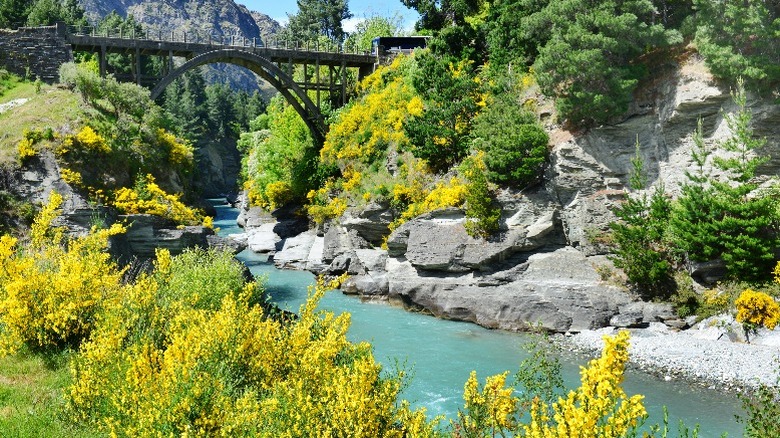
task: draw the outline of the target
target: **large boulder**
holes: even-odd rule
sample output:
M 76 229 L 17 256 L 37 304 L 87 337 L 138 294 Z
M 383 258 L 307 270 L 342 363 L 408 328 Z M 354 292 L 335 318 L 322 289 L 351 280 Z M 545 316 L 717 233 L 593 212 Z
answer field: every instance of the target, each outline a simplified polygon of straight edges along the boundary
M 514 330 L 524 330 L 539 328 L 555 332 L 578 331 L 606 326 L 614 315 L 618 314 L 620 306 L 631 302 L 631 297 L 620 289 L 601 283 L 599 275 L 581 252 L 573 248 L 563 248 L 552 252 L 535 254 L 529 257 L 525 269 L 515 271 L 515 278 L 503 283 L 486 285 L 480 276 L 473 272 L 463 273 L 432 273 L 419 270 L 408 261 L 389 259 L 387 263 L 389 286 L 389 298 L 407 306 L 424 309 L 439 317 L 474 322 L 486 327 Z
M 311 251 L 317 237 L 316 231 L 310 230 L 296 236 L 287 238 L 283 240 L 282 249 L 274 255 L 273 260 L 276 267 L 282 269 L 292 269 L 301 270 L 306 269 Z
M 385 237 L 390 233 L 389 226 L 393 219 L 388 205 L 373 202 L 361 208 L 349 211 L 342 217 L 340 222 L 343 227 L 350 231 L 354 230 L 357 234 L 368 242 L 375 246 L 381 245 Z
M 209 238 L 215 235 L 212 229 L 201 226 L 190 226 L 180 227 L 169 220 L 157 216 L 136 214 L 119 216 L 119 221 L 127 224 L 127 233 L 112 237 L 112 251 L 121 261 L 128 261 L 133 257 L 144 259 L 150 259 L 155 257 L 155 250 L 159 248 L 166 249 L 175 255 L 181 253 L 184 249 L 192 247 L 208 248 L 210 244 L 227 243 Z
M 276 224 L 275 222 L 269 222 L 248 230 L 247 233 L 247 246 L 253 251 L 259 253 L 267 253 L 274 252 L 279 249 L 279 245 L 282 240 L 274 231 Z
M 533 251 L 550 244 L 560 244 L 560 239 L 557 217 L 554 209 L 536 209 L 536 211 L 519 211 L 515 213 L 504 222 L 505 231 L 498 238 L 487 240 L 474 238 L 468 235 L 464 226 L 465 216 L 461 210 L 450 208 L 429 213 L 403 224 L 387 239 L 388 253 L 391 257 L 404 257 L 416 268 L 427 271 L 460 272 L 494 270 L 497 263 L 503 263 L 516 253 Z

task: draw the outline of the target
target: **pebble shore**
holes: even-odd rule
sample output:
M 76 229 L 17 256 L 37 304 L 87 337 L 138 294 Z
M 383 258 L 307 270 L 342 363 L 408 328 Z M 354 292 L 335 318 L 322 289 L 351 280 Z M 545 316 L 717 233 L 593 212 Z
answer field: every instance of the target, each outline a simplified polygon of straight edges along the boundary
M 756 388 L 759 384 L 774 385 L 780 384 L 780 347 L 773 345 L 750 344 L 742 342 L 733 342 L 726 339 L 706 339 L 696 330 L 672 331 L 662 324 L 651 324 L 648 328 L 628 330 L 632 333 L 629 352 L 631 366 L 666 380 L 680 380 L 718 390 L 729 391 Z M 583 352 L 594 355 L 601 351 L 603 344 L 602 336 L 615 334 L 617 329 L 609 327 L 604 329 L 584 331 L 576 334 L 564 336 L 558 339 L 565 349 Z

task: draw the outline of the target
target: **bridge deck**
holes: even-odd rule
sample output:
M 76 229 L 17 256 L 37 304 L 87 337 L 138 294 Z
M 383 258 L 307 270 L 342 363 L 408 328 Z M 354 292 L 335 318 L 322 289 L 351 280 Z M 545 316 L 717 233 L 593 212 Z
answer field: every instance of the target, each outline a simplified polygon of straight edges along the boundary
M 336 51 L 308 50 L 304 48 L 266 47 L 257 39 L 233 39 L 227 44 L 222 41 L 176 41 L 152 39 L 130 38 L 115 36 L 101 36 L 73 33 L 68 32 L 67 39 L 75 51 L 100 51 L 102 47 L 105 52 L 124 53 L 137 51 L 142 54 L 160 56 L 173 56 L 190 58 L 204 52 L 226 48 L 245 50 L 264 57 L 275 63 L 309 64 L 314 65 L 354 67 L 371 67 L 377 62 L 376 56 L 371 54 L 347 53 Z M 330 47 L 331 50 L 338 50 L 338 48 Z

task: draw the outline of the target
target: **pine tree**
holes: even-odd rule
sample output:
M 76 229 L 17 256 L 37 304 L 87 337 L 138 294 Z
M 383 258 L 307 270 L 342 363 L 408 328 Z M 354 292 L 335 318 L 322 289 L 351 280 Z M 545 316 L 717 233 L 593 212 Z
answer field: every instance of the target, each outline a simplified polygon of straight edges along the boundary
M 668 226 L 671 209 L 671 204 L 664 192 L 663 186 L 657 186 L 649 199 L 645 193 L 635 193 L 644 189 L 647 183 L 644 171 L 644 164 L 640 154 L 640 146 L 637 139 L 635 156 L 631 161 L 633 167 L 629 182 L 630 189 L 634 191 L 622 205 L 613 211 L 619 220 L 610 224 L 614 243 L 613 254 L 610 258 L 617 267 L 623 269 L 630 282 L 648 299 L 670 292 L 671 274 L 671 266 L 668 252 L 665 248 L 665 236 Z
M 699 169 L 697 174 L 688 174 L 689 182 L 684 186 L 672 222 L 675 233 L 674 241 L 690 260 L 703 261 L 719 258 L 724 260 L 729 278 L 750 281 L 766 279 L 770 272 L 774 261 L 774 252 L 780 242 L 777 232 L 778 214 L 772 199 L 759 191 L 755 178 L 756 170 L 767 158 L 754 155 L 766 142 L 762 139 L 756 139 L 750 126 L 752 116 L 746 104 L 744 82 L 739 80 L 737 90 L 731 94 L 738 108 L 735 114 L 724 116 L 732 136 L 718 146 L 726 152 L 725 156 L 712 157 L 712 165 L 726 174 L 723 180 L 718 180 L 705 173 L 704 168 L 710 155 L 703 143 L 700 124 L 694 139 L 696 146 L 693 157 Z

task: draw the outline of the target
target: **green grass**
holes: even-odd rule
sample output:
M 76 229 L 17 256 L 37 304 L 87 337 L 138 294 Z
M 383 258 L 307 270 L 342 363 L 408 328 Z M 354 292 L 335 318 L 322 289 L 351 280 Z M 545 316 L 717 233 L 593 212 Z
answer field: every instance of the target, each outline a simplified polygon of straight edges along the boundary
M 0 104 L 22 98 L 30 99 L 25 103 L 0 114 L 0 167 L 14 167 L 17 163 L 18 152 L 17 146 L 25 130 L 43 130 L 50 126 L 55 132 L 75 130 L 80 113 L 78 96 L 74 92 L 44 85 L 38 93 L 34 84 L 28 83 L 22 83 L 16 85 L 13 89 L 6 91 L 0 98 Z M 48 147 L 45 142 L 35 147 Z
M 97 432 L 86 429 L 75 424 L 67 418 L 64 407 L 63 393 L 69 382 L 68 362 L 71 354 L 63 353 L 52 355 L 35 355 L 28 353 L 21 353 L 11 356 L 0 358 L 0 437 L 94 437 L 101 436 Z

